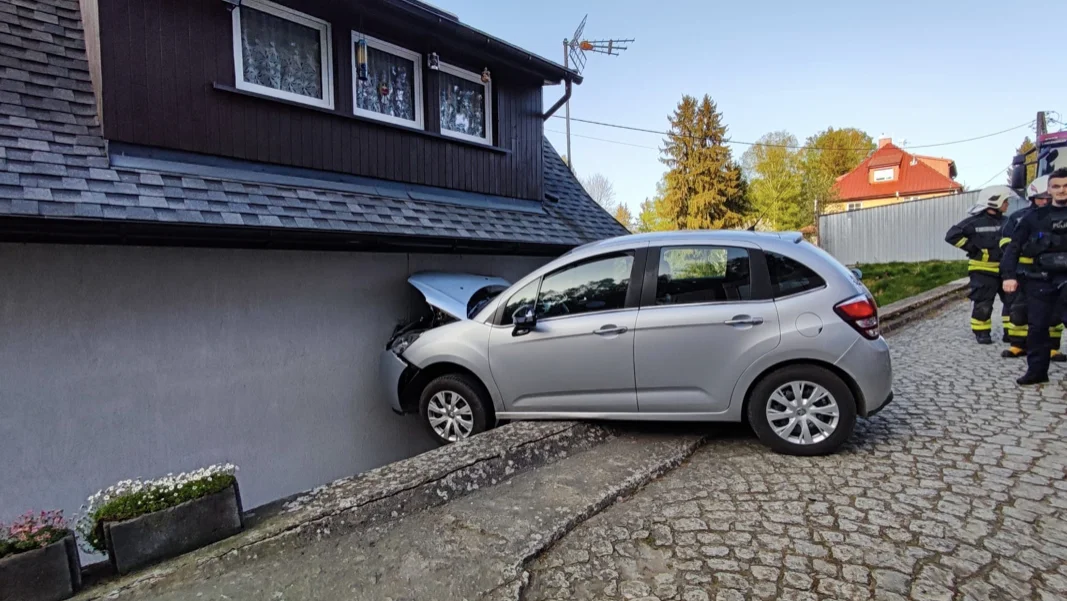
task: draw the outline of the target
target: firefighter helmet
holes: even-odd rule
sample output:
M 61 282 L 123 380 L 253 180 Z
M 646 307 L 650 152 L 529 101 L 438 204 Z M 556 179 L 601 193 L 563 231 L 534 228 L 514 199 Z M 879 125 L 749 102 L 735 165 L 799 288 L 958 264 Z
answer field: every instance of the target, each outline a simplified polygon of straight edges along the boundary
M 1032 200 L 1036 198 L 1049 196 L 1048 187 L 1049 179 L 1049 175 L 1044 175 L 1033 180 L 1027 188 L 1027 198 Z

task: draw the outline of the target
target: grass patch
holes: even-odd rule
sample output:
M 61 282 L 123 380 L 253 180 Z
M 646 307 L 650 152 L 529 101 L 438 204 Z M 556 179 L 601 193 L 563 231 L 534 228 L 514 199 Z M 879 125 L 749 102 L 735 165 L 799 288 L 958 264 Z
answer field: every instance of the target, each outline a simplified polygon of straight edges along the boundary
M 856 265 L 862 272 L 862 280 L 874 296 L 877 303 L 880 307 L 918 294 L 967 276 L 967 261 L 926 261 L 928 262 L 907 263 L 897 262 L 891 263 Z

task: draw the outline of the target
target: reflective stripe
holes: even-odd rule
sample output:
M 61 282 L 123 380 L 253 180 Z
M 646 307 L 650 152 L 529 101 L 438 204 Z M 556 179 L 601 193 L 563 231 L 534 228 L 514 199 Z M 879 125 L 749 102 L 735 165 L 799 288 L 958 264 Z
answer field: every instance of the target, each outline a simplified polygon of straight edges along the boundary
M 981 249 L 982 257 L 981 261 L 985 262 L 989 262 L 990 254 L 989 256 L 989 251 L 986 249 Z
M 1005 315 L 1003 316 L 1002 317 L 1002 323 L 1006 325 L 1010 324 L 1010 317 Z
M 1013 326 L 1008 329 L 1008 335 L 1012 337 L 1026 337 L 1028 333 L 1028 326 L 1025 325 L 1021 326 Z
M 969 271 L 980 271 L 994 273 L 999 273 L 999 263 L 995 262 L 975 260 L 971 259 L 968 266 Z M 986 250 L 982 252 L 988 254 Z
M 1022 264 L 1033 264 L 1034 262 L 1034 258 L 1028 257 L 1020 257 L 1019 259 L 1019 263 Z
M 999 246 L 1002 248 L 1008 244 L 1010 243 L 1011 239 L 1010 237 L 1000 238 Z
M 964 237 L 955 243 L 955 247 L 961 248 L 968 242 L 968 238 Z
M 1064 329 L 1064 325 L 1060 323 L 1059 325 L 1050 327 L 1049 330 L 1050 337 L 1054 339 L 1061 339 Z
M 971 319 L 971 327 L 973 331 L 988 331 L 992 329 L 992 320 L 982 321 L 972 318 Z

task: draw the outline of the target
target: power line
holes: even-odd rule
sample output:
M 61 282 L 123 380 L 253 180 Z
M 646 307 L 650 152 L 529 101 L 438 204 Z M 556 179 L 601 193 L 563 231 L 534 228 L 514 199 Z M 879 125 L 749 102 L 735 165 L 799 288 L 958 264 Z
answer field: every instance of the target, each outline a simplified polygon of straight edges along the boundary
M 620 145 L 659 151 L 661 148 L 636 144 L 615 140 L 584 135 L 576 134 L 572 133 L 571 136 L 574 137 L 582 138 Z M 548 132 L 566 135 L 565 132 L 546 128 L 545 131 Z
M 696 136 L 682 136 L 678 134 L 664 131 L 583 119 L 571 117 L 572 121 L 612 128 L 666 136 L 683 137 L 688 137 L 696 139 L 703 139 Z M 751 146 L 777 147 L 798 150 L 806 149 L 829 150 L 869 151 L 871 148 L 824 148 L 816 146 L 796 145 L 741 141 L 727 138 L 723 143 Z M 937 147 L 970 142 L 1007 133 L 1024 127 L 1033 125 L 1034 119 L 1024 123 L 999 131 L 967 139 L 931 144 L 908 146 L 904 149 L 916 149 Z M 564 118 L 555 114 L 552 118 Z
M 982 184 L 976 188 L 980 189 L 985 188 L 985 186 L 994 180 L 997 176 L 1006 174 L 1007 170 L 1011 168 L 1010 164 L 1008 167 L 1001 169 Z

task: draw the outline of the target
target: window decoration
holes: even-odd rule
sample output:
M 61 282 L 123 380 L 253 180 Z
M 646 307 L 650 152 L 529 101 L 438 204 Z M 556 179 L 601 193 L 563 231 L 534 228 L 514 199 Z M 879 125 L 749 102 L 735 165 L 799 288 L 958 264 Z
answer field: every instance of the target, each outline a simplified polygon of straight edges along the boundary
M 419 128 L 423 128 L 421 57 L 418 53 L 369 37 L 353 32 L 353 42 L 355 57 L 354 63 L 356 71 L 354 79 L 354 112 L 359 115 L 391 123 Z
M 488 144 L 492 141 L 491 81 L 482 81 L 490 78 L 487 69 L 480 75 L 441 62 L 439 74 L 440 80 L 439 106 L 441 134 L 451 137 Z

